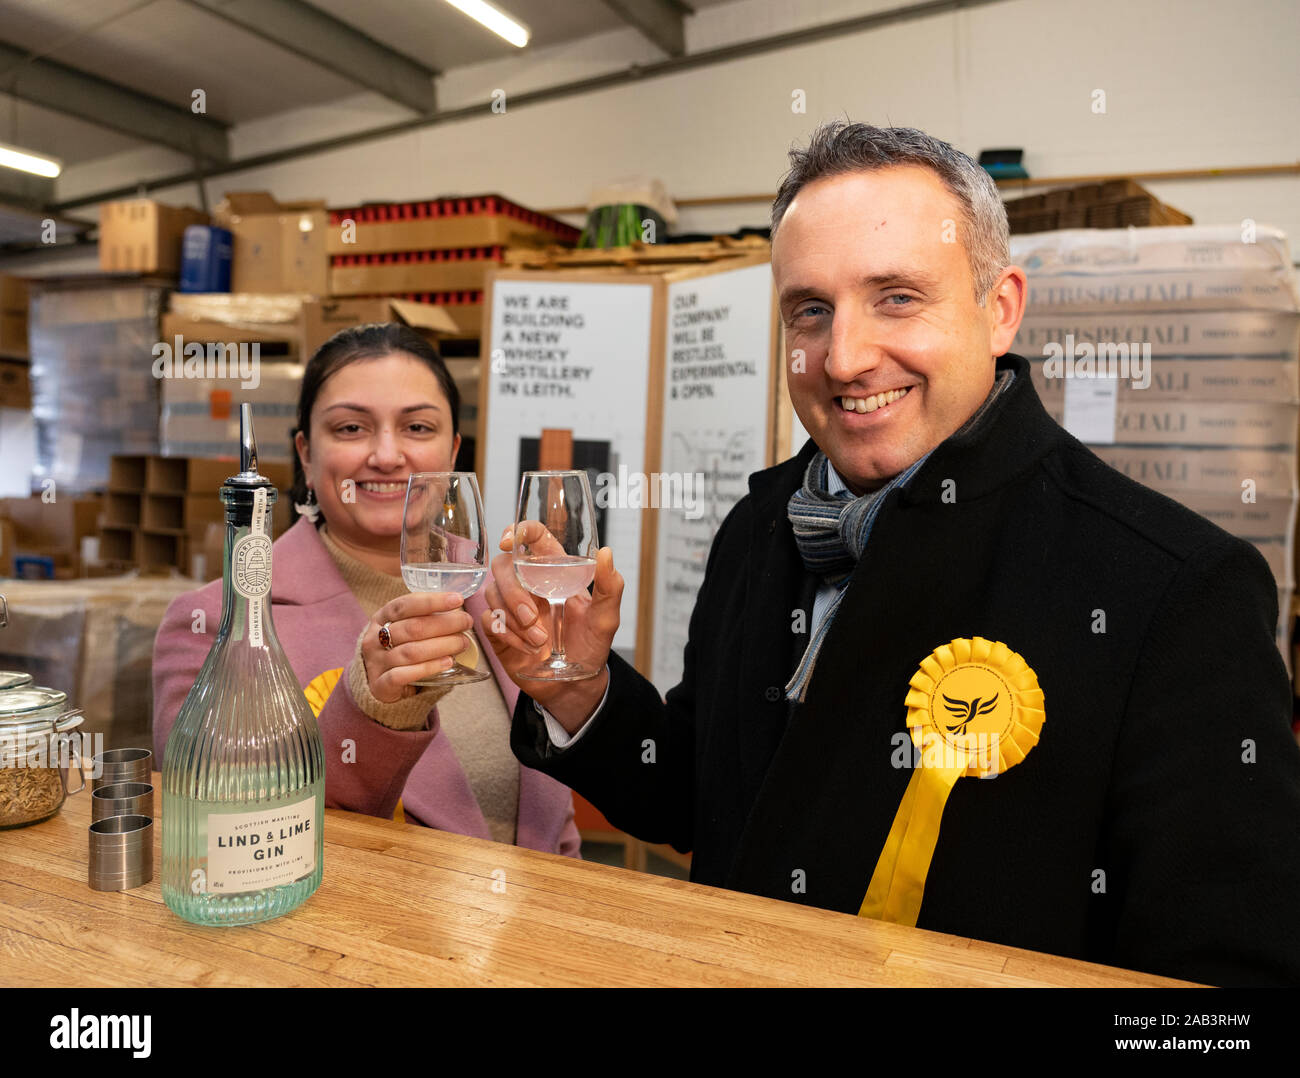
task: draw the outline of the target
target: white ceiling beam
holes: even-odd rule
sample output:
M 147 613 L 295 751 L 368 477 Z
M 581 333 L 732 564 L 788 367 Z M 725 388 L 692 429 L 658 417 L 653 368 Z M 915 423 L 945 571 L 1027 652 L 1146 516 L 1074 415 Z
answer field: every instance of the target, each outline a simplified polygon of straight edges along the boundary
M 438 72 L 369 37 L 360 30 L 300 0 L 187 0 L 191 5 L 227 21 L 275 45 L 314 62 L 338 75 L 376 92 L 425 116 L 437 110 L 433 80 Z
M 175 105 L 57 62 L 40 58 L 29 58 L 28 52 L 0 41 L 0 90 L 17 98 L 147 142 L 162 145 L 211 162 L 223 164 L 231 159 L 225 125 L 206 116 L 192 113 L 189 108 Z
M 626 22 L 635 28 L 652 43 L 670 57 L 679 58 L 685 56 L 685 45 L 682 6 L 667 0 L 604 0 L 605 4 Z

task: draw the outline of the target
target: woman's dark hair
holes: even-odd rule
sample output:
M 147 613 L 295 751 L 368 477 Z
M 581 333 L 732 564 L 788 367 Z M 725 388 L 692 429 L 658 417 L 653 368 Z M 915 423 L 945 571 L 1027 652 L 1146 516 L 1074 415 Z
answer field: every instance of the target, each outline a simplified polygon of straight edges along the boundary
M 374 323 L 347 328 L 336 333 L 319 348 L 306 365 L 299 396 L 297 424 L 292 436 L 300 432 L 309 440 L 311 412 L 322 385 L 335 373 L 351 363 L 397 353 L 407 355 L 425 364 L 437 379 L 450 407 L 453 437 L 459 433 L 460 396 L 457 387 L 436 348 L 424 337 L 409 327 L 396 323 Z M 295 448 L 293 452 L 294 479 L 290 494 L 291 505 L 307 500 L 307 486 L 301 463 Z

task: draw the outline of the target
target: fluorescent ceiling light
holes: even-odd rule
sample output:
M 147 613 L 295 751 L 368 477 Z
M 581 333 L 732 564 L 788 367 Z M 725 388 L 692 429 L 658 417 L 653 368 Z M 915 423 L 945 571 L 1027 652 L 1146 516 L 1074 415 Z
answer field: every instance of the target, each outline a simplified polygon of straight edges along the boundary
M 60 175 L 62 165 L 57 160 L 33 154 L 5 144 L 0 143 L 0 166 L 6 167 L 45 177 L 54 178 Z
M 449 4 L 472 18 L 516 47 L 524 47 L 528 42 L 530 34 L 527 28 L 483 0 L 445 0 Z

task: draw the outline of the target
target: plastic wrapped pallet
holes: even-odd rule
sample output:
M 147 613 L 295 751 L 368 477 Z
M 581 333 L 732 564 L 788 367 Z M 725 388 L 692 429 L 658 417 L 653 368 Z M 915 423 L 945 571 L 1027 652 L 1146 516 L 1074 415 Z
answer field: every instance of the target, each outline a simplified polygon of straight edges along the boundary
M 48 282 L 33 290 L 30 311 L 32 410 L 36 428 L 36 460 L 33 489 L 42 489 L 46 480 L 54 479 L 57 491 L 84 492 L 106 486 L 111 455 L 157 453 L 158 385 L 151 372 L 152 351 L 159 338 L 159 320 L 165 289 L 142 283 L 80 285 Z
M 85 709 L 84 733 L 104 736 L 105 748 L 150 746 L 152 715 L 152 659 L 154 639 L 166 608 L 175 596 L 196 587 L 195 581 L 180 576 L 152 577 L 130 574 L 118 577 L 48 582 L 5 581 L 4 592 L 9 610 L 9 625 L 0 636 L 0 667 L 31 673 L 36 683 L 67 691 L 70 705 Z M 204 625 L 206 632 L 215 634 L 217 625 Z
M 1059 231 L 1012 237 L 1011 256 L 1029 275 L 1029 308 L 1012 349 L 1030 360 L 1035 386 L 1049 413 L 1115 468 L 1186 505 L 1257 547 L 1276 578 L 1279 596 L 1278 642 L 1289 665 L 1290 596 L 1296 585 L 1297 431 L 1300 426 L 1300 300 L 1286 235 L 1275 228 L 1250 225 Z
M 297 408 L 304 367 L 295 362 L 259 362 L 255 378 L 246 382 L 237 377 L 197 379 L 166 379 L 162 385 L 160 431 L 162 453 L 167 456 L 227 457 L 239 441 L 239 404 L 252 403 L 260 454 L 263 460 L 289 464 L 293 461 L 292 433 L 297 423 Z

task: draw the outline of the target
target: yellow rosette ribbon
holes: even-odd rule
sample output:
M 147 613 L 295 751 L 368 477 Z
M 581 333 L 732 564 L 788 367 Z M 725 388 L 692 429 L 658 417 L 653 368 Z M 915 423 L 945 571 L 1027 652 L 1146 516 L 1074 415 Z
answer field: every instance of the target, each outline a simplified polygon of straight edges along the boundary
M 927 656 L 911 679 L 905 701 L 908 727 L 920 757 L 901 801 L 858 915 L 915 926 L 946 802 L 956 781 L 964 776 L 992 778 L 1021 762 L 1037 743 L 1044 721 L 1044 698 L 1035 673 L 1020 655 L 1004 644 L 978 637 L 953 639 Z

